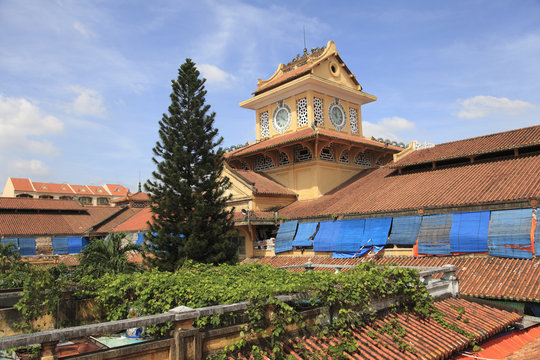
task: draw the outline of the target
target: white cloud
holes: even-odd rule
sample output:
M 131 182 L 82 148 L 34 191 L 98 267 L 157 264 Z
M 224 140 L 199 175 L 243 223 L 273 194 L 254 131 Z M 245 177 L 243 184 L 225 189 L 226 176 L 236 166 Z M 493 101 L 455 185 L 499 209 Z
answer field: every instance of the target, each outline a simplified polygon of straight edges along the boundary
M 103 99 L 100 93 L 94 90 L 81 87 L 77 86 L 72 86 L 70 89 L 79 94 L 75 99 L 68 109 L 69 112 L 72 112 L 78 115 L 89 115 L 101 117 L 105 116 L 106 110 L 103 104 Z
M 492 113 L 501 113 L 511 115 L 515 115 L 524 113 L 528 110 L 535 107 L 534 105 L 522 100 L 511 100 L 507 98 L 499 98 L 491 96 L 476 96 L 462 100 L 459 98 L 458 103 L 463 107 L 457 115 L 460 118 L 472 119 L 484 117 Z
M 398 131 L 407 130 L 411 130 L 415 128 L 415 124 L 412 122 L 406 119 L 399 117 L 392 117 L 388 118 L 384 118 L 379 122 L 380 126 Z
M 86 38 L 89 38 L 93 36 L 93 34 L 92 32 L 88 30 L 88 28 L 78 21 L 75 21 L 73 24 L 73 28 L 82 35 Z
M 44 137 L 61 133 L 64 129 L 64 125 L 62 121 L 53 116 L 44 114 L 35 104 L 23 98 L 14 98 L 4 97 L 0 95 L 0 150 L 7 152 L 10 151 L 38 153 L 44 155 L 56 155 L 58 151 L 54 145 Z
M 226 72 L 214 65 L 208 64 L 198 64 L 197 67 L 207 81 L 207 83 L 222 83 L 236 79 L 233 75 Z
M 9 163 L 8 168 L 11 176 L 21 176 L 25 177 L 36 176 L 44 176 L 49 174 L 50 170 L 46 164 L 39 160 L 33 159 L 31 160 L 14 160 Z
M 363 131 L 363 136 L 387 139 L 400 142 L 404 141 L 402 137 L 398 133 L 405 133 L 416 128 L 416 125 L 412 122 L 404 118 L 398 117 L 390 117 L 381 119 L 378 123 L 373 123 L 366 121 L 362 121 Z

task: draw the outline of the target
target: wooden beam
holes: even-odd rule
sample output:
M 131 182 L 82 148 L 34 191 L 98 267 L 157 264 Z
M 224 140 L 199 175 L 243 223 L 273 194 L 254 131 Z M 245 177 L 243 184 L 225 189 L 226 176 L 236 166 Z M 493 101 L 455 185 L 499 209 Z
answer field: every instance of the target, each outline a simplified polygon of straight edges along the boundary
M 278 167 L 279 165 L 279 151 L 275 149 L 271 150 L 268 150 L 264 152 L 263 151 L 264 156 L 269 157 L 272 161 L 274 165 L 274 167 Z

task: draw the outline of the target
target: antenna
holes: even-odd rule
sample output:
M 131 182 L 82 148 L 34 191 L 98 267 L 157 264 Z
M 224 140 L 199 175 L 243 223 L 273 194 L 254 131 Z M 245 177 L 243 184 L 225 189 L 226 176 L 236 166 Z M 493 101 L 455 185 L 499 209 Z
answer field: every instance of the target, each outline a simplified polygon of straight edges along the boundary
M 306 40 L 305 25 L 303 25 L 303 29 L 304 41 L 304 54 L 308 53 L 307 52 Z

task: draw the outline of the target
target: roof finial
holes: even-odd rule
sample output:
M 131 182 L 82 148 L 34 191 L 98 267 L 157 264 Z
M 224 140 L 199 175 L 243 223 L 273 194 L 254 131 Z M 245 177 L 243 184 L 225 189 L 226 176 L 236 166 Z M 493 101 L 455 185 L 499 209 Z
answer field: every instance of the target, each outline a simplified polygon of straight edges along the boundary
M 141 181 L 141 173 L 139 169 L 139 177 L 138 188 L 138 192 L 142 192 Z

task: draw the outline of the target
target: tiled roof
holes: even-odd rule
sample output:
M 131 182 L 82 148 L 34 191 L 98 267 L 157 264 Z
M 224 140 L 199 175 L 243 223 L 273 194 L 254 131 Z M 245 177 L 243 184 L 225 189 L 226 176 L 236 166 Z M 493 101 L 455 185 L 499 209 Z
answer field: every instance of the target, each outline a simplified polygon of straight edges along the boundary
M 81 195 L 93 195 L 93 193 L 87 185 L 71 185 L 71 186 L 76 194 Z
M 388 359 L 447 359 L 472 345 L 471 339 L 441 325 L 434 319 L 423 319 L 416 315 L 399 313 L 384 316 L 367 325 L 353 329 L 352 332 L 359 347 L 354 353 L 346 353 L 348 358 L 377 360 Z M 479 342 L 504 331 L 508 327 L 520 321 L 522 317 L 517 314 L 482 305 L 462 299 L 450 298 L 435 303 L 435 307 L 445 315 L 444 320 L 455 325 L 471 334 L 475 341 Z M 311 358 L 311 353 L 315 357 L 315 353 L 339 342 L 340 338 L 320 338 L 312 334 L 299 337 L 294 337 L 281 344 L 283 350 L 294 358 L 299 359 Z M 416 353 L 407 350 L 400 350 L 397 344 L 389 334 L 382 334 L 376 331 L 385 326 L 391 326 L 395 320 L 405 329 L 405 334 L 401 339 L 412 347 Z M 237 357 L 243 359 L 250 358 L 250 354 Z M 461 316 L 456 309 L 465 310 Z M 294 351 L 295 347 L 304 349 L 304 351 Z M 459 318 L 468 319 L 468 321 L 458 320 Z
M 514 158 L 495 161 L 488 161 L 397 175 L 393 169 L 383 168 L 364 171 L 330 193 L 317 199 L 297 201 L 279 211 L 280 215 L 295 218 L 334 214 L 360 214 L 408 210 L 422 208 L 458 206 L 466 206 L 476 204 L 484 204 L 540 198 L 540 155 Z
M 144 208 L 124 208 L 112 217 L 108 219 L 104 222 L 100 224 L 98 228 L 94 228 L 93 232 L 98 233 L 108 233 L 112 232 L 115 228 L 140 212 L 144 210 Z
M 536 330 L 534 335 L 530 336 L 537 336 L 537 338 L 531 341 L 526 344 L 523 344 L 521 348 L 517 350 L 510 355 L 506 357 L 506 360 L 528 360 L 538 358 L 540 351 L 540 327 L 537 326 L 534 330 Z
M 540 125 L 483 136 L 441 144 L 431 148 L 415 151 L 389 166 L 392 167 L 399 167 L 442 160 L 464 157 L 529 146 L 540 144 Z
M 74 193 L 70 186 L 67 184 L 47 183 L 37 182 L 33 182 L 33 188 L 34 186 L 36 192 L 41 193 L 55 193 L 68 194 L 72 194 Z
M 235 172 L 243 178 L 248 182 L 252 184 L 255 189 L 255 194 L 264 194 L 287 195 L 296 195 L 296 193 L 288 188 L 280 184 L 274 180 L 261 173 L 255 172 L 256 171 L 231 169 L 231 171 Z
M 274 216 L 274 212 L 265 211 L 255 211 L 251 214 L 250 215 L 250 219 L 273 219 L 275 215 Z M 233 220 L 236 221 L 241 221 L 246 219 L 246 215 L 245 217 L 241 212 L 234 212 L 233 215 Z
M 63 200 L 45 199 L 23 198 L 16 198 L 0 197 L 0 210 L 11 210 L 15 209 L 22 210 L 22 209 L 31 210 L 83 210 L 83 207 L 77 202 L 73 200 Z
M 13 185 L 15 191 L 34 191 L 34 189 L 30 180 L 31 179 L 19 178 L 10 178 Z
M 540 326 L 536 326 L 531 328 L 515 331 L 500 337 L 488 341 L 480 345 L 482 350 L 475 352 L 468 352 L 456 358 L 456 360 L 483 359 L 499 359 L 526 360 L 538 358 L 540 354 Z
M 112 195 L 117 196 L 125 196 L 129 193 L 129 189 L 128 189 L 121 185 L 115 184 L 106 184 L 105 186 Z
M 102 186 L 93 186 L 89 185 L 88 187 L 92 192 L 95 195 L 101 195 L 110 196 L 110 195 L 106 189 Z
M 129 232 L 144 231 L 148 229 L 148 223 L 152 221 L 153 215 L 151 211 L 150 207 L 146 207 L 125 221 L 121 223 L 112 230 L 115 232 Z
M 403 256 L 389 256 L 373 259 L 376 263 L 388 265 L 393 264 L 400 266 L 438 267 L 447 264 L 451 264 L 457 267 L 456 275 L 459 280 L 460 294 L 477 297 L 519 301 L 540 302 L 540 259 L 532 260 L 488 257 L 461 257 L 457 256 L 443 257 L 424 257 L 418 258 Z M 365 258 L 343 259 L 336 259 L 326 256 L 315 256 L 311 257 L 301 256 L 275 256 L 256 259 L 248 259 L 244 262 L 256 262 L 277 267 L 304 264 L 309 261 L 316 264 L 354 265 L 366 260 Z
M 112 200 L 112 202 L 117 203 L 125 202 L 128 201 L 132 200 L 139 201 L 150 201 L 150 198 L 148 194 L 144 192 L 138 192 L 133 194 L 129 192 L 126 196 Z
M 307 64 L 298 67 L 294 69 L 284 73 L 278 76 L 274 79 L 268 82 L 257 88 L 257 90 L 252 94 L 259 94 L 270 89 L 304 75 L 311 73 L 311 67 Z
M 76 213 L 63 211 L 55 212 L 40 213 L 31 211 L 19 212 L 4 211 L 0 213 L 0 235 L 5 236 L 38 235 L 75 235 L 86 234 L 94 226 L 102 222 L 123 209 L 111 207 L 88 207 L 81 211 Z M 59 200 L 49 200 L 53 202 Z
M 333 139 L 338 139 L 362 145 L 366 145 L 384 149 L 388 149 L 397 152 L 404 149 L 391 145 L 386 145 L 380 142 L 360 136 L 352 135 L 327 129 L 319 128 L 315 131 L 310 127 L 289 133 L 273 137 L 247 146 L 237 150 L 225 154 L 225 158 L 233 158 L 239 156 L 246 155 L 273 148 L 277 146 L 282 146 L 302 140 L 318 137 L 322 139 L 328 138 Z

